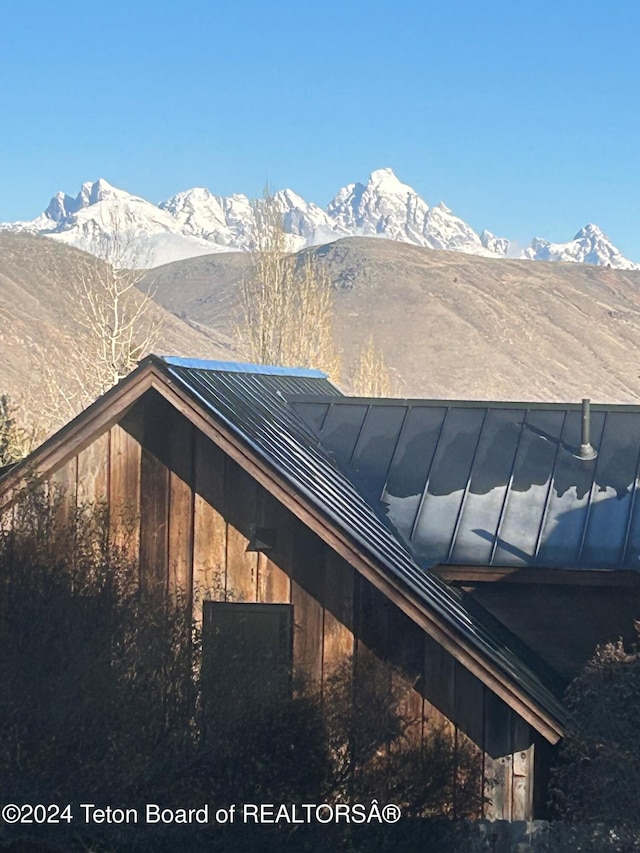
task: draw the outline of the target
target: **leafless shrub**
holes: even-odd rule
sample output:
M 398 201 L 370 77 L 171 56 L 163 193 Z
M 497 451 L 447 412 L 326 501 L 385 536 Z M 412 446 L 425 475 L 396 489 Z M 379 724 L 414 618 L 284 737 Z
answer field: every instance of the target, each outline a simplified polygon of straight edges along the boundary
M 405 815 L 424 817 L 474 817 L 480 815 L 483 803 L 481 790 L 482 756 L 472 744 L 454 736 L 443 724 L 429 724 L 424 731 L 416 730 L 416 718 L 405 709 L 404 700 L 413 687 L 402 673 L 371 654 L 354 661 L 348 658 L 338 665 L 328 680 L 323 698 L 324 714 L 332 763 L 331 781 L 333 797 L 364 801 L 382 797 L 401 806 Z
M 552 792 L 555 805 L 564 818 L 576 820 L 600 820 L 612 823 L 625 820 L 636 824 L 638 820 L 638 793 L 640 789 L 640 744 L 638 738 L 638 720 L 640 713 L 640 654 L 637 649 L 629 653 L 620 640 L 599 647 L 583 671 L 571 684 L 565 697 L 570 713 L 570 719 L 560 752 L 560 759 L 553 772 Z
M 0 632 L 4 649 L 0 665 L 0 761 L 3 768 L 0 789 L 2 798 L 18 797 L 21 802 L 45 801 L 41 797 L 70 802 L 90 796 L 92 802 L 139 802 L 142 790 L 159 796 L 179 785 L 181 768 L 192 760 L 197 741 L 195 726 L 197 711 L 193 654 L 198 642 L 182 604 L 140 595 L 137 568 L 111 540 L 105 507 L 96 506 L 65 513 L 61 496 L 52 490 L 29 488 L 20 496 L 0 538 Z

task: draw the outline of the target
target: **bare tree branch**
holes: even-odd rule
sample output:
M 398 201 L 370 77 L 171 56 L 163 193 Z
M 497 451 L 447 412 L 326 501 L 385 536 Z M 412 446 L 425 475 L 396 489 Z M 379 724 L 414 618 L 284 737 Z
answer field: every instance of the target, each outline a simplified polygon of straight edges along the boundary
M 393 395 L 394 383 L 382 352 L 376 347 L 372 334 L 361 350 L 358 362 L 351 383 L 351 392 L 360 396 L 375 397 L 388 397 Z
M 33 380 L 18 402 L 30 429 L 42 439 L 65 423 L 134 369 L 140 359 L 153 350 L 159 338 L 160 320 L 152 308 L 153 298 L 136 287 L 145 271 L 125 269 L 123 261 L 132 256 L 130 236 L 122 230 L 122 217 L 117 208 L 109 212 L 109 226 L 99 238 L 101 255 L 108 259 L 103 262 L 88 256 L 80 262 L 75 275 L 69 283 L 71 297 L 68 302 L 68 314 L 76 332 L 61 341 L 65 356 L 63 364 L 53 358 L 49 339 L 29 341 Z
M 319 368 L 335 379 L 339 378 L 341 359 L 333 337 L 333 297 L 331 283 L 327 273 L 313 256 L 309 255 L 299 264 L 288 252 L 288 236 L 284 230 L 281 212 L 276 201 L 266 189 L 264 198 L 254 204 L 254 261 L 250 274 L 243 280 L 240 290 L 241 319 L 235 331 L 241 346 L 252 361 L 270 364 Z

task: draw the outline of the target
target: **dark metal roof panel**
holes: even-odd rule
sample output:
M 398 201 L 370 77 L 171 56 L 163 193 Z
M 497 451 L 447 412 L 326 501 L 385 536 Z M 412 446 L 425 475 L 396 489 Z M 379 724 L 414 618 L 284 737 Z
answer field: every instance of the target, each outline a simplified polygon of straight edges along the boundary
M 465 501 L 460 515 L 455 537 L 448 558 L 449 562 L 462 564 L 475 560 L 491 565 L 493 548 L 498 531 L 513 469 L 518 444 L 523 426 L 512 418 L 511 413 L 501 410 L 488 410 L 477 446 L 476 457 L 469 481 Z
M 322 433 L 328 440 L 326 444 L 334 458 L 342 464 L 349 464 L 370 406 L 355 404 L 348 407 L 338 407 L 330 406 L 322 425 Z
M 640 503 L 636 499 L 640 458 L 640 406 L 591 406 L 591 441 L 599 453 L 593 461 L 575 458 L 581 442 L 581 405 L 523 404 L 494 402 L 369 400 L 338 398 L 331 405 L 331 427 L 314 425 L 318 437 L 349 477 L 363 489 L 369 499 L 409 547 L 422 567 L 440 564 L 559 567 L 565 569 L 640 569 Z M 314 404 L 308 399 L 300 416 L 307 417 Z M 340 431 L 340 425 L 352 424 L 350 435 Z
M 427 563 L 440 562 L 440 554 L 447 560 L 454 543 L 458 528 L 458 520 L 464 505 L 473 466 L 476 459 L 480 434 L 486 413 L 481 410 L 449 409 L 444 421 L 432 463 L 429 476 L 415 521 L 411 541 L 416 553 Z M 392 496 L 388 495 L 387 500 L 391 502 Z
M 397 444 L 397 437 L 400 433 L 407 409 L 400 407 L 369 407 L 353 450 L 349 465 L 356 475 L 358 488 L 367 499 L 377 500 L 383 489 Z
M 304 495 L 353 540 L 374 557 L 382 567 L 426 603 L 441 618 L 464 636 L 503 672 L 511 677 L 533 698 L 557 719 L 562 719 L 564 710 L 552 692 L 558 688 L 553 673 L 532 657 L 527 663 L 527 651 L 520 647 L 516 639 L 496 623 L 489 628 L 479 615 L 473 612 L 473 603 L 460 591 L 452 588 L 419 567 L 407 549 L 378 516 L 351 481 L 328 455 L 313 432 L 296 413 L 294 406 L 287 403 L 286 394 L 314 394 L 331 395 L 333 404 L 339 392 L 323 379 L 241 372 L 228 373 L 221 369 L 208 369 L 165 362 L 164 370 L 192 396 L 224 423 L 276 471 Z M 355 424 L 360 432 L 366 413 L 366 407 L 350 413 L 344 422 L 352 429 Z M 357 444 L 354 438 L 351 453 Z M 340 453 L 346 454 L 345 444 Z

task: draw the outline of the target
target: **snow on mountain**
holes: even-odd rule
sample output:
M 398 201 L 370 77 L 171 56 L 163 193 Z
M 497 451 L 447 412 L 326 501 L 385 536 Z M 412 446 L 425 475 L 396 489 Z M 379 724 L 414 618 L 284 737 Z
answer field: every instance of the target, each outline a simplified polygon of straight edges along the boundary
M 122 265 L 150 267 L 203 254 L 225 251 L 251 251 L 254 245 L 255 211 L 264 202 L 251 200 L 245 195 L 217 196 L 205 188 L 192 188 L 156 205 L 100 180 L 84 184 L 76 197 L 57 192 L 41 215 L 29 222 L 0 223 L 0 230 L 24 231 L 46 235 Z M 341 189 L 325 210 L 305 200 L 288 188 L 275 193 L 275 201 L 282 213 L 285 231 L 290 235 L 289 250 L 295 251 L 306 246 L 323 244 L 347 236 L 376 236 L 429 248 L 463 252 L 494 258 L 502 258 L 519 253 L 506 238 L 496 236 L 486 230 L 480 235 L 442 203 L 430 207 L 413 188 L 401 182 L 390 168 L 375 170 L 366 184 L 352 183 Z M 636 269 L 640 267 L 625 258 L 595 225 L 587 225 L 568 243 L 556 244 L 536 238 L 521 256 L 533 260 L 558 260 L 606 265 L 622 269 Z
M 538 238 L 533 239 L 529 248 L 524 251 L 524 257 L 533 260 L 576 262 L 629 270 L 640 269 L 640 265 L 636 264 L 625 258 L 604 233 L 595 224 L 588 224 L 577 233 L 572 241 L 564 243 L 554 243 Z
M 176 220 L 184 233 L 199 237 L 236 250 L 250 251 L 253 247 L 253 230 L 255 226 L 254 204 L 259 207 L 262 203 L 260 199 L 252 203 L 246 195 L 234 195 L 227 198 L 213 195 L 208 189 L 196 188 L 179 194 L 160 204 L 160 208 L 170 213 Z M 292 251 L 337 239 L 341 234 L 336 231 L 324 210 L 312 203 L 308 203 L 290 189 L 274 193 L 275 203 L 283 215 L 284 229 L 292 238 L 290 246 Z
M 493 253 L 501 256 L 506 257 L 509 250 L 510 241 L 505 238 L 497 237 L 485 228 L 481 233 L 480 238 L 481 244 L 487 249 Z
M 157 266 L 172 261 L 209 253 L 217 249 L 208 242 L 184 233 L 172 215 L 143 199 L 111 186 L 107 181 L 101 179 L 93 183 L 85 182 L 76 198 L 60 193 L 53 197 L 45 212 L 31 223 L 19 223 L 23 227 L 11 229 L 36 232 L 101 257 L 118 265 L 142 268 Z
M 183 234 L 203 239 L 221 246 L 242 250 L 251 249 L 253 215 L 250 201 L 246 195 L 234 195 L 228 198 L 213 195 L 207 188 L 195 188 L 175 195 L 157 206 L 171 215 L 177 223 Z
M 204 239 L 233 250 L 250 251 L 253 247 L 253 236 L 255 224 L 254 206 L 261 207 L 262 199 L 252 202 L 244 195 L 234 195 L 227 198 L 213 195 L 208 189 L 196 188 L 179 194 L 160 204 L 159 208 L 168 212 L 175 218 L 184 233 Z M 345 235 L 336 231 L 324 210 L 312 203 L 308 203 L 290 189 L 274 192 L 274 201 L 282 214 L 285 231 L 291 235 L 289 250 L 295 251 L 310 245 L 315 245 L 334 240 Z
M 455 216 L 442 202 L 431 209 L 414 189 L 400 181 L 390 168 L 374 171 L 367 184 L 350 184 L 339 192 L 326 209 L 329 216 L 344 232 L 365 236 L 379 236 L 434 249 L 445 249 L 495 257 L 495 253 L 482 244 L 479 236 L 462 220 Z
M 112 186 L 103 178 L 93 183 L 89 182 L 84 183 L 77 197 L 73 198 L 61 192 L 57 193 L 51 200 L 49 205 L 44 212 L 44 216 L 59 224 L 71 220 L 76 213 L 90 206 L 95 205 L 103 201 L 107 201 L 113 204 L 125 203 L 132 199 L 137 198 Z
M 373 172 L 366 186 L 360 183 L 350 184 L 340 190 L 327 207 L 328 216 L 335 226 L 346 234 L 361 236 L 381 236 L 391 239 L 423 245 L 423 233 L 425 218 L 429 211 L 429 207 L 411 187 L 399 181 L 391 169 L 385 168 Z
M 333 241 L 347 235 L 331 218 L 323 209 L 313 203 L 309 203 L 305 201 L 293 191 L 288 189 L 275 193 L 274 198 L 283 215 L 283 224 L 286 232 L 292 235 L 295 251 L 311 245 L 319 245 Z
M 459 251 L 467 253 L 495 257 L 495 253 L 483 245 L 478 235 L 462 220 L 454 215 L 450 209 L 441 202 L 429 210 L 425 216 L 423 230 L 423 245 L 435 249 Z

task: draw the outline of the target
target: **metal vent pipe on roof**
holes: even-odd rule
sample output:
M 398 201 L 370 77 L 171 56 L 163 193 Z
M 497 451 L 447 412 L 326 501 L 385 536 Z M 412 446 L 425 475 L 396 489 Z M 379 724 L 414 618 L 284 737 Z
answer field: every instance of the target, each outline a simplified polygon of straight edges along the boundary
M 590 442 L 590 400 L 583 397 L 582 404 L 582 419 L 581 442 L 579 450 L 575 455 L 578 459 L 586 461 L 594 459 L 597 455 L 597 451 Z

